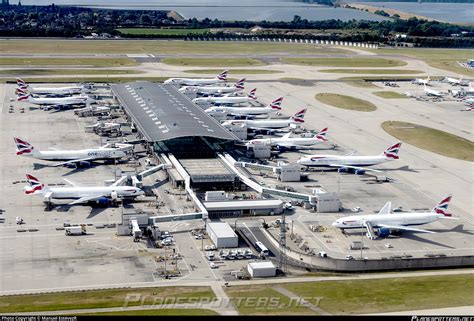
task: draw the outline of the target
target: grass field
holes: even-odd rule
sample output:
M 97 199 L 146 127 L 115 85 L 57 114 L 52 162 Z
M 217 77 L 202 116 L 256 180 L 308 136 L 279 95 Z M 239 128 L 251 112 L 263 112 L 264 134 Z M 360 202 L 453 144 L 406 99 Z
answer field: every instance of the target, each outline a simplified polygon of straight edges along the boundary
M 351 58 L 286 58 L 282 58 L 281 60 L 286 63 L 313 66 L 342 67 L 395 67 L 404 66 L 408 64 L 400 60 L 380 58 L 361 58 L 353 57 Z
M 369 50 L 372 52 L 379 54 L 396 55 L 400 55 L 417 58 L 425 61 L 430 66 L 441 69 L 458 73 L 462 75 L 470 76 L 474 76 L 474 70 L 465 68 L 458 65 L 457 62 L 464 62 L 474 57 L 474 50 L 470 49 L 445 49 L 423 48 L 409 48 L 389 49 L 384 48 L 376 50 Z
M 115 67 L 134 66 L 138 65 L 135 60 L 127 58 L 0 58 L 0 66 L 70 66 L 93 67 Z
M 413 70 L 388 69 L 327 69 L 323 70 L 319 70 L 319 72 L 326 73 L 335 73 L 356 74 L 373 74 L 388 75 L 409 74 L 418 74 L 423 73 L 423 71 Z
M 279 43 L 227 42 L 192 42 L 180 40 L 70 40 L 54 40 L 17 39 L 13 40 L 0 40 L 0 52 L 5 53 L 13 53 L 30 54 L 30 53 L 47 54 L 113 54 L 177 54 L 251 54 L 294 53 L 321 54 L 347 54 L 351 51 L 340 49 L 319 47 L 309 44 Z
M 373 92 L 374 95 L 384 98 L 389 99 L 401 99 L 408 98 L 407 96 L 396 92 L 390 91 L 380 91 L 376 92 Z
M 251 286 L 237 286 L 226 289 L 226 292 L 230 298 L 233 304 L 239 312 L 239 314 L 246 315 L 282 315 L 315 314 L 312 310 L 298 305 L 289 300 L 291 299 L 268 286 L 249 285 Z
M 256 59 L 248 58 L 165 58 L 160 61 L 166 64 L 180 66 L 188 66 L 211 67 L 220 67 L 218 66 L 227 67 L 240 67 L 261 66 L 266 64 L 261 61 Z
M 114 76 L 108 77 L 104 75 L 98 76 L 84 76 L 68 77 L 46 78 L 48 77 L 34 78 L 22 77 L 22 79 L 29 83 L 71 83 L 86 82 L 109 83 L 118 83 L 138 81 L 143 80 L 143 81 L 162 82 L 169 78 L 165 77 L 126 77 Z M 11 77 L 0 77 L 0 83 L 4 83 L 9 82 L 13 83 L 14 79 Z
M 164 299 L 175 298 L 180 298 L 180 303 L 184 303 L 188 300 L 194 299 L 194 303 L 198 299 L 207 299 L 211 300 L 215 298 L 214 292 L 208 287 L 170 287 L 164 288 L 119 289 L 83 291 L 77 292 L 69 292 L 29 295 L 5 296 L 0 296 L 0 313 L 26 312 L 29 311 L 51 311 L 60 310 L 83 309 L 123 307 L 128 294 L 140 299 L 136 301 L 132 300 L 128 300 L 128 306 L 132 306 L 158 304 Z
M 4 76 L 8 75 L 15 76 L 39 76 L 43 75 L 47 76 L 58 75 L 117 75 L 140 74 L 144 72 L 136 70 L 115 70 L 93 69 L 5 69 L 0 71 L 0 75 Z
M 210 29 L 197 29 L 175 28 L 120 28 L 115 30 L 117 30 L 121 33 L 125 35 L 186 35 L 190 34 L 199 35 L 204 34 L 210 31 Z
M 377 109 L 376 106 L 369 102 L 364 100 L 349 96 L 337 94 L 329 93 L 320 93 L 315 96 L 316 100 L 320 102 L 331 106 L 349 110 L 368 112 L 370 111 L 374 111 Z
M 410 123 L 395 121 L 387 121 L 382 124 L 382 128 L 389 134 L 407 143 L 422 149 L 426 150 L 445 156 L 473 162 L 474 160 L 474 142 L 452 134 L 435 129 Z
M 338 314 L 359 314 L 398 311 L 403 311 L 473 305 L 474 301 L 472 290 L 474 286 L 474 274 L 460 275 L 416 277 L 342 281 L 328 281 L 313 283 L 302 283 L 282 284 L 285 288 L 303 297 L 322 297 L 319 307 L 331 313 Z
M 267 74 L 282 73 L 282 71 L 276 70 L 254 69 L 230 69 L 229 72 L 231 75 L 234 74 Z M 196 69 L 192 70 L 184 70 L 183 72 L 189 73 L 200 74 L 210 74 L 215 75 L 223 71 L 221 70 L 223 69 Z
M 220 315 L 213 310 L 205 309 L 153 309 L 151 310 L 140 310 L 128 311 L 112 312 L 96 313 L 92 314 L 86 313 L 76 315 L 83 316 L 209 316 Z

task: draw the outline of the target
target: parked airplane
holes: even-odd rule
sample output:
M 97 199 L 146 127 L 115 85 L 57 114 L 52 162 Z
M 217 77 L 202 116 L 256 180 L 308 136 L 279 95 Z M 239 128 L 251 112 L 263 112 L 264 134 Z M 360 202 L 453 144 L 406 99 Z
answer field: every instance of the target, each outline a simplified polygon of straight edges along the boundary
M 37 105 L 46 106 L 45 110 L 46 109 L 59 109 L 65 107 L 70 107 L 78 105 L 87 105 L 95 102 L 95 100 L 86 95 L 82 95 L 66 97 L 59 97 L 55 98 L 51 97 L 34 97 L 28 92 L 20 91 L 17 100 L 20 101 L 26 101 Z
M 229 120 L 223 122 L 223 126 L 230 125 L 237 125 L 241 124 L 245 126 L 250 129 L 257 130 L 268 130 L 284 128 L 289 126 L 293 124 L 299 124 L 304 123 L 304 116 L 307 109 L 305 108 L 287 119 L 273 119 L 243 120 Z
M 65 179 L 65 181 L 72 185 L 68 187 L 50 187 L 42 183 L 36 178 L 31 175 L 27 174 L 26 177 L 30 186 L 25 186 L 25 193 L 29 195 L 39 195 L 43 196 L 45 200 L 49 201 L 52 199 L 76 199 L 68 204 L 71 205 L 82 204 L 94 201 L 101 203 L 104 201 L 115 200 L 122 198 L 134 198 L 144 194 L 144 191 L 137 187 L 131 186 L 119 186 L 116 184 L 118 181 L 109 186 L 81 186 L 78 184 Z
M 247 142 L 246 145 L 249 146 L 261 144 L 268 145 L 275 147 L 279 149 L 300 149 L 306 147 L 311 146 L 322 143 L 328 141 L 326 137 L 329 128 L 325 128 L 312 137 L 302 138 L 304 137 L 291 137 L 291 132 L 286 134 L 282 137 L 276 138 L 270 138 L 254 139 Z
M 439 219 L 458 219 L 451 216 L 447 211 L 451 196 L 445 198 L 429 212 L 397 213 L 391 213 L 391 202 L 387 202 L 384 207 L 380 210 L 378 214 L 358 215 L 348 216 L 337 219 L 332 225 L 342 230 L 357 228 L 366 228 L 368 231 L 368 237 L 375 238 L 372 232 L 372 228 L 386 229 L 391 230 L 403 230 L 428 233 L 437 233 L 432 231 L 414 228 L 408 226 L 427 224 L 438 220 Z
M 179 89 L 180 92 L 189 93 L 195 93 L 198 95 L 219 95 L 235 93 L 243 90 L 244 89 L 246 78 L 241 79 L 231 86 L 184 86 Z
M 229 107 L 217 106 L 211 107 L 205 110 L 205 112 L 211 114 L 211 115 L 216 114 L 224 114 L 227 116 L 247 116 L 262 115 L 277 111 L 282 109 L 281 106 L 284 97 L 279 97 L 271 102 L 269 106 L 263 107 Z
M 445 77 L 444 80 L 445 81 L 452 85 L 468 86 L 466 85 L 470 84 L 468 82 L 463 80 L 462 78 L 458 79 L 457 78 Z
M 76 86 L 54 87 L 33 87 L 29 85 L 23 80 L 21 78 L 17 78 L 16 80 L 18 88 L 24 91 L 28 90 L 27 91 L 33 94 L 48 95 L 69 95 L 86 93 L 90 90 L 83 85 L 79 86 L 75 85 Z
M 428 88 L 425 85 L 424 87 L 424 91 L 427 96 L 442 97 L 446 94 L 441 92 L 440 92 L 436 90 Z
M 311 155 L 303 157 L 296 162 L 301 165 L 309 167 L 337 167 L 339 172 L 347 172 L 350 170 L 354 170 L 356 174 L 363 174 L 367 171 L 382 172 L 374 169 L 369 169 L 365 167 L 382 163 L 393 160 L 399 159 L 398 155 L 401 145 L 401 141 L 388 147 L 382 154 L 375 156 L 358 156 L 346 155 L 342 156 L 332 155 Z
M 256 94 L 256 88 L 255 88 L 251 90 L 247 96 L 235 96 L 225 95 L 221 97 L 208 97 L 196 98 L 191 101 L 199 105 L 204 104 L 210 104 L 219 105 L 217 104 L 226 105 L 234 105 L 243 103 L 247 103 L 257 99 Z
M 42 151 L 36 150 L 34 146 L 19 138 L 13 138 L 16 145 L 16 154 L 43 160 L 54 161 L 64 161 L 51 166 L 59 166 L 73 164 L 84 164 L 88 165 L 91 161 L 100 160 L 120 159 L 131 153 L 133 149 L 133 145 L 127 144 L 108 144 L 99 148 L 76 150 L 60 150 Z
M 228 81 L 227 80 L 228 70 L 224 70 L 224 71 L 213 78 L 200 78 L 202 79 L 196 78 L 171 78 L 165 81 L 164 84 L 186 85 L 191 86 L 212 85 L 224 82 Z
M 412 81 L 413 84 L 428 86 L 430 86 L 429 81 L 430 83 L 430 78 L 428 75 L 427 79 L 423 79 L 417 78 Z

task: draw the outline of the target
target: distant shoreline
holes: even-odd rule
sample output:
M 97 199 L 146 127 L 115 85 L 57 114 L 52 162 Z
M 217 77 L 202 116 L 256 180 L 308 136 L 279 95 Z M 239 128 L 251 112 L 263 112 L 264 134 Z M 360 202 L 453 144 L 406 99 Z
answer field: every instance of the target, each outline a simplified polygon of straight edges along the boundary
M 382 6 L 375 6 L 367 5 L 359 3 L 347 3 L 345 8 L 350 8 L 350 7 L 362 10 L 368 9 L 368 12 L 375 13 L 375 11 L 379 11 L 382 10 L 392 16 L 395 14 L 399 15 L 401 19 L 407 20 L 411 18 L 415 18 L 430 21 L 437 21 L 446 23 L 450 23 L 449 22 L 420 15 L 402 11 L 395 9 L 385 7 L 381 5 Z M 351 6 L 349 7 L 346 6 Z

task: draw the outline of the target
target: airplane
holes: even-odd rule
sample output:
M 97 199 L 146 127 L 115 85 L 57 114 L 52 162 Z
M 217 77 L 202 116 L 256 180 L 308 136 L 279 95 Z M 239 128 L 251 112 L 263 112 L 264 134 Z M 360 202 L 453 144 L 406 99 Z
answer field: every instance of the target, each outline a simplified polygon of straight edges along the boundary
M 38 179 L 28 173 L 26 176 L 29 186 L 24 187 L 26 195 L 41 195 L 48 202 L 52 199 L 75 199 L 67 205 L 83 204 L 93 201 L 100 203 L 104 201 L 115 200 L 122 198 L 134 198 L 145 194 L 144 191 L 137 187 L 133 186 L 119 186 L 117 184 L 120 180 L 108 186 L 82 186 L 66 179 L 63 179 L 73 186 L 66 187 L 50 187 L 45 184 L 42 184 Z
M 87 105 L 95 102 L 95 100 L 86 95 L 82 95 L 66 97 L 60 97 L 56 98 L 50 97 L 34 97 L 28 92 L 20 91 L 16 101 L 26 101 L 38 105 L 43 106 L 47 106 L 43 109 L 47 110 L 55 108 L 69 107 L 77 105 Z
M 20 78 L 16 78 L 16 81 L 18 88 L 24 91 L 28 90 L 27 91 L 33 94 L 46 95 L 69 95 L 85 93 L 89 92 L 89 89 L 84 86 L 85 85 L 80 86 L 74 85 L 76 86 L 56 87 L 33 87 L 29 85 L 23 80 Z
M 432 231 L 408 227 L 412 225 L 421 225 L 430 223 L 438 220 L 439 219 L 457 219 L 447 212 L 448 206 L 452 196 L 447 196 L 429 212 L 397 213 L 391 213 L 391 202 L 387 202 L 384 207 L 380 210 L 378 214 L 359 215 L 347 216 L 338 219 L 331 225 L 342 230 L 358 228 L 366 228 L 368 231 L 374 228 L 393 230 L 404 230 L 416 232 L 431 233 L 437 233 Z M 367 233 L 370 238 L 376 238 L 371 232 Z
M 75 109 L 74 112 L 75 115 L 83 116 L 88 115 L 94 116 L 99 115 L 105 115 L 109 113 L 110 112 L 110 108 L 105 106 L 89 106 L 83 108 Z
M 429 81 L 430 83 L 430 78 L 428 75 L 427 79 L 423 79 L 417 78 L 412 81 L 413 84 L 428 86 L 430 86 Z
M 216 105 L 216 104 L 229 105 L 233 105 L 250 102 L 256 100 L 257 98 L 255 92 L 256 94 L 256 88 L 255 88 L 251 90 L 247 96 L 235 96 L 225 95 L 221 97 L 208 97 L 196 98 L 191 101 L 199 105 L 204 104 L 208 104 L 208 103 Z
M 361 175 L 365 173 L 365 171 L 382 172 L 379 170 L 369 169 L 364 166 L 370 166 L 394 160 L 399 159 L 398 155 L 402 142 L 397 142 L 389 147 L 382 153 L 380 155 L 372 156 L 358 156 L 346 155 L 342 156 L 332 155 L 311 155 L 300 158 L 297 162 L 298 164 L 309 167 L 337 167 L 339 172 L 347 172 L 353 169 L 356 174 Z
M 211 114 L 211 115 L 216 114 L 224 114 L 227 116 L 231 115 L 232 116 L 246 116 L 261 115 L 268 114 L 275 111 L 282 110 L 281 105 L 284 97 L 279 97 L 271 102 L 269 106 L 263 107 L 229 107 L 217 106 L 211 107 L 205 110 L 205 112 Z
M 427 96 L 442 97 L 446 94 L 445 93 L 437 91 L 438 90 L 431 89 L 426 87 L 426 84 L 424 87 L 424 91 Z
M 228 81 L 227 80 L 228 70 L 224 70 L 224 71 L 213 78 L 200 78 L 202 79 L 196 78 L 169 78 L 168 80 L 164 81 L 164 85 L 165 84 L 184 85 L 191 86 L 212 85 L 224 82 Z
M 58 150 L 44 151 L 36 150 L 34 146 L 19 138 L 13 138 L 16 145 L 16 154 L 43 160 L 54 161 L 64 161 L 52 165 L 53 167 L 74 164 L 82 164 L 89 165 L 91 161 L 102 160 L 120 159 L 130 154 L 133 149 L 133 145 L 127 144 L 121 144 L 117 143 L 113 144 L 108 144 L 104 146 L 97 148 L 77 150 Z
M 300 149 L 305 147 L 323 143 L 328 141 L 326 137 L 329 128 L 324 128 L 312 137 L 302 138 L 304 137 L 290 137 L 292 132 L 290 132 L 279 138 L 270 138 L 254 139 L 247 142 L 246 145 L 249 146 L 261 144 L 268 145 L 272 147 L 276 146 L 279 150 L 292 149 Z
M 307 110 L 306 108 L 305 108 L 287 119 L 274 119 L 244 120 L 232 120 L 224 121 L 222 125 L 224 126 L 233 125 L 237 125 L 241 124 L 245 126 L 250 129 L 257 130 L 270 130 L 284 128 L 294 124 L 299 124 L 304 123 L 304 116 Z
M 460 79 L 448 77 L 445 77 L 444 80 L 445 81 L 454 86 L 455 85 L 466 86 L 469 84 L 461 78 Z
M 177 90 L 184 93 L 189 92 L 193 92 L 199 95 L 207 94 L 208 95 L 212 95 L 216 94 L 218 95 L 235 93 L 243 90 L 245 83 L 246 79 L 242 78 L 233 85 L 231 86 L 184 86 Z

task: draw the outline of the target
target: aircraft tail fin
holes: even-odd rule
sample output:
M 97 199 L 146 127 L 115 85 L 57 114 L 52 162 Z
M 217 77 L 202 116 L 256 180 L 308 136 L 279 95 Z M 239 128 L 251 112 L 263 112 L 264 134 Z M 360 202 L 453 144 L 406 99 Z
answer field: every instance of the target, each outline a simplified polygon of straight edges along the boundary
M 24 80 L 20 78 L 16 78 L 16 80 L 17 86 L 21 88 L 22 87 L 28 87 L 28 85 Z
M 326 128 L 323 129 L 314 136 L 315 139 L 322 141 L 328 141 L 328 139 L 326 137 L 328 130 L 327 126 Z
M 256 91 L 257 89 L 255 88 L 253 89 L 249 92 L 248 97 L 255 100 L 256 98 L 257 100 Z
M 390 214 L 391 212 L 391 202 L 389 202 L 391 201 L 387 202 L 384 206 L 378 213 L 379 214 Z
M 274 100 L 270 103 L 270 108 L 276 110 L 280 110 L 282 109 L 281 105 L 283 101 L 283 97 L 280 97 Z
M 48 186 L 44 184 L 41 183 L 38 179 L 33 176 L 29 174 L 26 174 L 26 177 L 29 184 L 29 186 L 25 186 L 25 193 L 28 194 L 36 194 L 43 193 L 49 190 Z
M 21 92 L 19 92 L 17 97 L 17 101 L 23 101 L 28 100 L 28 99 L 31 95 L 32 94 Z
M 227 81 L 228 70 L 224 70 L 224 71 L 217 75 L 218 80 L 223 81 Z
M 235 87 L 238 89 L 243 90 L 245 86 L 245 84 L 246 78 L 243 78 L 241 79 L 234 84 L 234 88 Z
M 16 154 L 19 155 L 30 155 L 35 153 L 36 151 L 34 147 L 29 143 L 19 138 L 14 137 L 14 141 L 16 146 Z
M 439 202 L 432 210 L 432 212 L 436 212 L 435 213 L 444 215 L 446 217 L 450 217 L 453 215 L 447 212 L 450 201 L 451 201 L 452 195 L 449 195 Z
M 306 108 L 304 109 L 303 109 L 298 112 L 291 117 L 291 120 L 298 123 L 304 123 L 304 117 L 307 110 Z
M 383 153 L 384 156 L 389 159 L 399 159 L 399 156 L 398 156 L 402 142 L 397 142 L 386 149 Z

